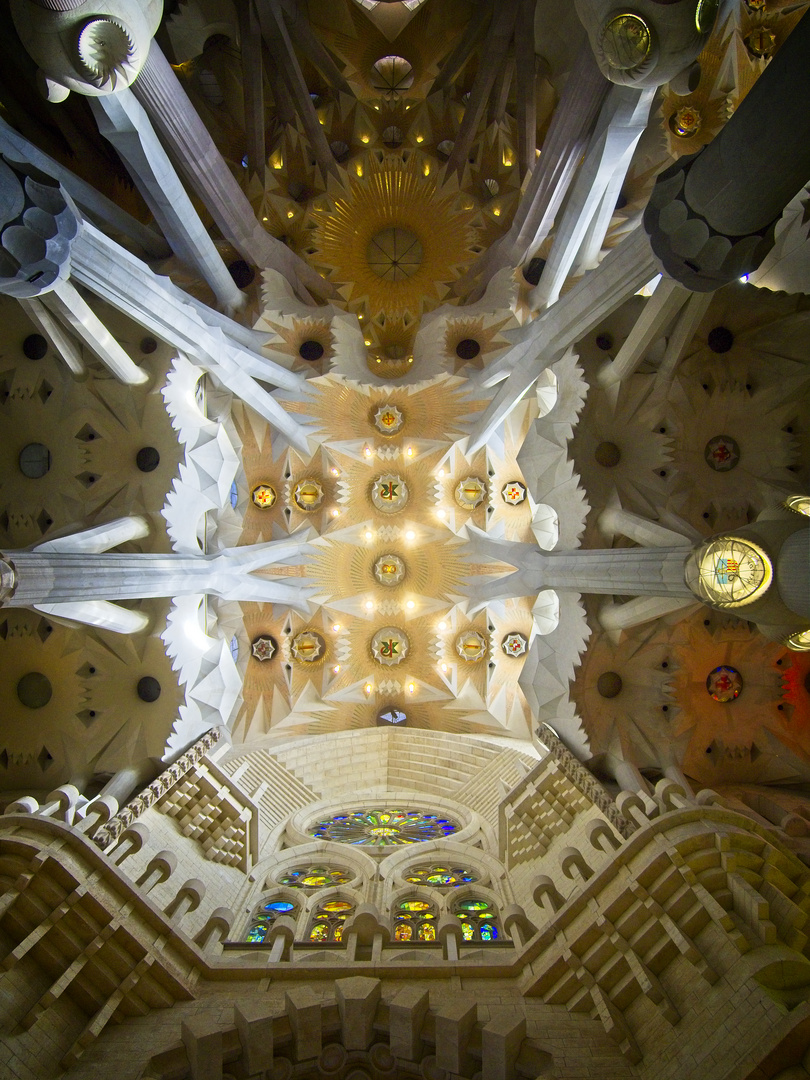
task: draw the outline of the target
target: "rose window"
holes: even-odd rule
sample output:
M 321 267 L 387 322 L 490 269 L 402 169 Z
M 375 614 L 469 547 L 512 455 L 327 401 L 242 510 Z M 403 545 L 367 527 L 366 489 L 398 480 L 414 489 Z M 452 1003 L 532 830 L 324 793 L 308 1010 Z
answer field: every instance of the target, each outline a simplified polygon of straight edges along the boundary
M 459 827 L 457 823 L 439 814 L 385 808 L 381 809 L 363 809 L 348 813 L 338 814 L 311 827 L 311 835 L 316 838 L 342 843 L 369 846 L 399 845 L 415 843 L 442 838 L 456 832 Z

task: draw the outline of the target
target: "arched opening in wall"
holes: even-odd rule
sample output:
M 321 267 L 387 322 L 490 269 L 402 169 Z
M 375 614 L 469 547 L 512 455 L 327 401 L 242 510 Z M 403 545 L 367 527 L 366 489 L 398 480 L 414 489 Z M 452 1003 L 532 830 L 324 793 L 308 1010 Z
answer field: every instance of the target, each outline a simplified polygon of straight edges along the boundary
M 432 902 L 416 897 L 398 901 L 394 907 L 394 937 L 397 942 L 412 942 L 416 941 L 431 942 L 436 941 L 436 922 L 437 916 L 436 907 Z
M 414 866 L 405 872 L 404 879 L 409 884 L 420 885 L 442 889 L 450 889 L 477 882 L 479 878 L 478 872 L 469 867 L 452 866 L 446 863 L 441 865 L 430 864 Z
M 351 871 L 345 868 L 331 865 L 317 864 L 319 865 L 303 865 L 291 867 L 281 872 L 276 879 L 279 884 L 292 888 L 299 888 L 309 891 L 313 891 L 329 886 L 338 886 L 350 883 L 355 876 Z
M 221 57 L 231 50 L 237 55 L 228 36 L 221 33 L 217 33 L 210 36 L 206 41 L 202 54 L 195 64 L 193 78 L 199 91 L 206 101 L 212 106 L 219 107 L 225 105 L 225 98 L 215 71 Z
M 343 938 L 345 923 L 354 914 L 355 906 L 353 902 L 338 897 L 322 901 L 315 908 L 307 935 L 308 940 L 312 942 L 341 942 Z
M 497 908 L 492 902 L 480 896 L 468 896 L 456 901 L 453 906 L 453 913 L 460 921 L 462 933 L 463 942 L 492 942 L 498 940 L 501 935 Z
M 285 899 L 265 899 L 258 904 L 254 911 L 245 935 L 245 941 L 253 943 L 262 943 L 266 940 L 274 922 L 282 916 L 296 918 L 299 912 L 299 905 Z
M 404 133 L 401 128 L 395 125 L 390 125 L 383 130 L 382 136 L 384 145 L 390 149 L 396 149 L 401 145 L 404 140 Z
M 401 95 L 413 85 L 414 77 L 412 65 L 403 57 L 396 55 L 388 55 L 381 58 L 372 66 L 371 77 L 372 86 L 387 98 L 392 100 Z

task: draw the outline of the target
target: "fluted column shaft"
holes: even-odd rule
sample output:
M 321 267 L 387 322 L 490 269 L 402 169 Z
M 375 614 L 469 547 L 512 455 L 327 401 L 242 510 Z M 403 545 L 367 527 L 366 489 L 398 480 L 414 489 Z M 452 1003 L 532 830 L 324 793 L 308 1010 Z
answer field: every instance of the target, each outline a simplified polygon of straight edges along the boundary
M 6 601 L 6 606 L 16 607 L 90 599 L 120 600 L 171 596 L 204 591 L 210 567 L 208 557 L 116 553 L 96 555 L 65 553 L 41 553 L 36 552 L 8 552 L 7 557 L 17 572 L 17 586 L 13 596 Z
M 250 352 L 240 344 L 238 331 L 232 336 L 222 330 L 223 320 L 212 314 L 209 322 L 204 317 L 205 311 L 164 279 L 157 276 L 146 265 L 89 224 L 85 222 L 71 250 L 71 271 L 74 279 L 152 332 L 157 337 L 169 342 L 214 375 L 225 387 L 247 402 L 295 446 L 309 453 L 307 438 L 302 427 L 256 379 L 299 393 L 305 382 L 300 376 L 256 353 Z
M 115 553 L 96 554 L 43 551 L 14 551 L 5 553 L 5 559 L 15 570 L 14 593 L 5 600 L 5 607 L 42 606 L 50 608 L 55 605 L 86 601 L 106 601 L 168 597 L 201 593 L 218 595 L 230 600 L 254 600 L 282 604 L 305 609 L 308 589 L 252 574 L 253 570 L 267 568 L 280 561 L 294 557 L 305 547 L 297 538 L 227 550 L 214 555 L 189 556 L 170 554 Z
M 159 141 L 144 110 L 129 89 L 117 93 L 88 99 L 101 134 L 115 147 L 175 253 L 191 268 L 197 270 L 213 291 L 218 303 L 231 310 L 241 308 L 245 299 L 233 280 Z
M 575 342 L 588 334 L 654 275 L 656 266 L 648 238 L 641 229 L 637 229 L 605 257 L 602 263 L 538 318 L 510 336 L 515 344 L 486 368 L 478 381 L 482 386 L 491 386 L 503 380 L 502 385 L 471 431 L 467 453 L 471 454 L 482 447 L 520 401 L 544 369 L 555 361 Z
M 509 233 L 500 241 L 492 245 L 476 267 L 462 281 L 466 281 L 481 273 L 479 290 L 502 268 L 528 261 L 546 239 L 580 162 L 600 109 L 611 86 L 600 72 L 589 46 L 584 43 L 569 76 L 552 120 L 539 157 L 531 164 L 531 176 L 518 206 Z
M 548 587 L 557 589 L 597 594 L 680 596 L 695 599 L 684 580 L 684 563 L 690 549 L 681 548 L 629 548 L 584 550 L 568 553 L 554 553 L 543 556 L 538 589 Z
M 300 290 L 302 285 L 322 295 L 330 291 L 324 279 L 282 243 L 268 233 L 257 220 L 247 197 L 237 182 L 157 43 L 153 39 L 147 60 L 132 88 L 172 152 L 180 168 L 199 195 L 225 237 L 231 242 L 248 262 L 258 267 L 276 269 Z

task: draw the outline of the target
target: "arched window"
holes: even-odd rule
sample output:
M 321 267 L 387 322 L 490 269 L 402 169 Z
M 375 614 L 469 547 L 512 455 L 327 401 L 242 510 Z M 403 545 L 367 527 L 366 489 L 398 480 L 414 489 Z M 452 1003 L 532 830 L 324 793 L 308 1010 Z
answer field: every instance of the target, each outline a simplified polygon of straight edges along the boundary
M 279 884 L 294 888 L 302 888 L 310 891 L 329 886 L 348 884 L 355 876 L 352 872 L 342 867 L 321 865 L 303 865 L 290 868 L 280 873 L 276 880 Z
M 354 903 L 341 899 L 332 899 L 320 903 L 315 910 L 308 937 L 311 942 L 341 942 L 343 938 L 344 924 L 353 915 L 355 907 Z
M 461 923 L 463 942 L 490 942 L 498 940 L 500 935 L 500 929 L 498 923 L 498 913 L 493 903 L 481 897 L 471 896 L 457 901 L 453 906 L 454 913 Z
M 396 55 L 387 55 L 376 61 L 372 68 L 371 77 L 373 87 L 389 99 L 393 99 L 402 94 L 413 85 L 414 77 L 412 65 L 403 57 Z
M 296 917 L 299 909 L 297 904 L 283 899 L 264 901 L 258 905 L 254 912 L 245 936 L 246 941 L 254 943 L 264 942 L 271 927 L 277 918 L 283 916 Z
M 442 865 L 421 865 L 409 868 L 404 877 L 405 881 L 411 884 L 420 885 L 443 889 L 457 888 L 463 885 L 477 882 L 480 878 L 477 872 L 468 867 L 452 867 L 448 864 Z
M 399 942 L 410 942 L 415 941 L 432 942 L 436 940 L 436 910 L 434 905 L 428 901 L 418 898 L 410 898 L 396 903 L 394 910 L 394 932 L 395 940 Z

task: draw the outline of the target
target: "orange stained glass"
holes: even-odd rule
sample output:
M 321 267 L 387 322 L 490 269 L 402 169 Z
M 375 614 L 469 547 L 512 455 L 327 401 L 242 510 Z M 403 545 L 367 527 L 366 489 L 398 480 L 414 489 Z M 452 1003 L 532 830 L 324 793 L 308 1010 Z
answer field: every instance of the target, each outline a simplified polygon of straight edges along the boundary
M 353 905 L 345 901 L 330 901 L 322 905 L 322 911 L 331 913 L 349 911 Z

